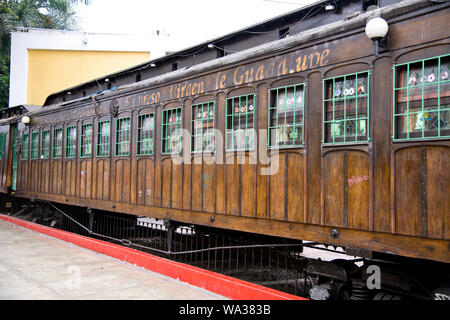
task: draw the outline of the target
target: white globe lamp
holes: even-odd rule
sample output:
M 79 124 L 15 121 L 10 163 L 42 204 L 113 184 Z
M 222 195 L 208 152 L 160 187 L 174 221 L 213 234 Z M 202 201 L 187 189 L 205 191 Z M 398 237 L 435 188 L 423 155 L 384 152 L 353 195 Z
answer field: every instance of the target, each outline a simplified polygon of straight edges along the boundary
M 374 41 L 375 47 L 375 55 L 378 55 L 380 49 L 385 50 L 387 49 L 388 39 L 386 36 L 388 32 L 388 24 L 383 18 L 377 17 L 368 21 L 365 28 L 365 32 L 367 37 Z

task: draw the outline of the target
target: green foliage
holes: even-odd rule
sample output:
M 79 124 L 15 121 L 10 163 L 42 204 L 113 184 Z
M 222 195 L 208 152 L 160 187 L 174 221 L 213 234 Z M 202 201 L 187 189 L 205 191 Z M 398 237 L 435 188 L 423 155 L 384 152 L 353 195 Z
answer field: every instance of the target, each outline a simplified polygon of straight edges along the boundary
M 0 109 L 8 106 L 9 88 L 9 70 L 11 31 L 16 27 L 72 30 L 77 30 L 77 25 L 76 14 L 74 6 L 79 3 L 90 4 L 90 0 L 0 0 Z
M 8 107 L 9 95 L 9 56 L 8 56 L 4 59 L 0 59 L 0 109 L 6 108 Z

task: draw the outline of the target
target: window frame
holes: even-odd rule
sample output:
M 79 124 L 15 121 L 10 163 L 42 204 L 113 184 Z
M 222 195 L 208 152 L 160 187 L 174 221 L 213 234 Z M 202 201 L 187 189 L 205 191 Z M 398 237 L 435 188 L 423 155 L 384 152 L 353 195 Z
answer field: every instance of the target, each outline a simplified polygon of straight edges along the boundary
M 253 151 L 255 150 L 256 138 L 255 134 L 256 132 L 255 121 L 257 107 L 256 94 L 254 93 L 245 94 L 236 96 L 228 97 L 225 105 L 226 109 L 225 124 L 225 152 L 234 152 Z M 234 143 L 235 135 L 237 130 L 243 130 L 242 128 L 236 129 L 234 127 L 234 118 L 236 113 L 245 113 L 245 131 L 250 129 L 252 130 L 253 140 L 252 138 L 253 143 L 252 146 L 246 141 L 244 148 L 240 148 Z M 245 97 L 246 103 L 246 108 L 248 105 L 249 96 L 253 98 L 253 109 L 249 111 L 242 112 L 241 100 Z M 229 148 L 228 142 L 229 138 L 228 137 L 231 132 L 233 140 L 233 148 Z M 239 99 L 239 112 L 236 112 L 234 105 L 234 100 Z M 247 121 L 250 113 L 252 117 L 251 127 L 249 129 L 248 126 L 249 122 Z M 228 127 L 229 117 L 232 119 L 231 128 Z M 246 131 L 244 134 L 245 141 L 249 137 L 247 136 Z M 239 122 L 239 126 L 241 125 L 240 118 L 241 120 L 241 115 L 238 116 Z M 229 101 L 231 101 L 231 108 L 229 108 Z
M 81 125 L 80 140 L 80 158 L 85 159 L 90 158 L 92 157 L 93 137 L 93 123 L 86 123 Z M 86 128 L 88 128 L 89 126 L 91 130 L 90 135 L 90 137 L 88 137 L 85 133 Z M 90 144 L 90 148 L 86 148 L 84 144 L 85 144 L 86 141 L 84 140 L 85 138 L 90 138 L 86 144 Z M 88 154 L 85 154 L 86 149 L 88 152 L 89 150 Z
M 322 81 L 323 98 L 322 119 L 322 145 L 326 146 L 335 145 L 362 144 L 366 144 L 370 142 L 370 92 L 370 85 L 372 72 L 369 70 L 362 71 L 325 78 Z M 327 139 L 327 133 L 326 124 L 330 122 L 330 132 L 332 126 L 344 122 L 344 126 L 347 121 L 353 121 L 354 119 L 356 125 L 354 138 L 347 139 L 346 130 L 344 129 L 343 141 L 337 141 L 335 140 L 341 136 L 337 136 L 330 133 L 330 137 L 332 137 L 332 141 L 328 142 Z M 346 87 L 346 82 L 348 77 L 355 77 L 356 87 L 354 96 L 353 94 L 348 97 L 344 96 L 343 98 L 336 98 L 336 79 L 340 79 L 343 78 L 343 86 Z M 344 105 L 343 110 L 345 118 L 336 120 L 335 117 L 336 107 L 336 101 L 343 101 Z M 361 94 L 358 94 L 358 76 L 365 75 L 367 80 L 366 84 L 365 93 Z M 356 112 L 354 118 L 347 118 L 347 101 L 350 101 L 355 99 L 355 108 Z M 366 140 L 359 140 L 360 135 L 358 135 L 358 121 L 365 120 L 365 131 Z M 333 106 L 333 120 L 327 120 L 327 102 L 331 102 Z M 365 97 L 367 104 L 364 108 L 358 108 L 358 97 Z M 327 95 L 328 89 L 327 85 L 330 80 L 333 84 L 331 99 Z M 365 110 L 365 116 L 362 117 L 358 115 L 358 109 Z
M 421 141 L 441 139 L 450 139 L 450 129 L 441 129 L 441 112 L 450 112 L 450 99 L 450 95 L 446 96 L 442 96 L 441 83 L 450 83 L 450 69 L 447 73 L 447 78 L 442 81 L 441 66 L 441 61 L 445 58 L 450 59 L 450 54 L 446 54 L 397 64 L 392 67 L 393 77 L 393 98 L 392 121 L 392 140 L 396 142 Z M 405 133 L 400 132 L 401 125 L 397 125 L 397 121 L 396 117 L 399 117 L 406 116 L 407 125 L 411 116 L 421 113 L 437 113 L 438 121 L 437 136 L 431 135 L 426 135 L 426 132 L 432 132 L 432 130 L 425 130 L 425 119 L 422 119 L 422 123 L 421 136 L 417 136 L 417 132 L 408 130 L 406 132 L 406 137 L 402 137 Z M 428 81 L 430 84 L 425 84 L 423 80 L 425 77 L 424 73 L 425 67 L 425 63 L 433 60 L 437 60 L 437 65 L 438 73 L 436 77 L 437 81 Z M 411 70 L 410 66 L 415 64 L 421 64 L 422 83 L 418 84 L 410 85 L 411 81 Z M 431 93 L 425 93 L 425 86 L 437 85 L 438 90 L 435 96 Z M 416 109 L 417 111 L 410 111 L 410 104 L 417 104 L 417 100 L 421 102 L 421 109 Z M 414 96 L 412 100 L 410 94 L 412 88 L 417 88 L 421 89 L 421 94 Z M 428 110 L 429 106 L 425 106 L 425 101 L 430 101 L 434 99 L 437 99 L 437 106 L 433 106 Z M 402 72 L 401 68 L 406 68 L 406 86 L 401 76 Z M 406 112 L 401 112 L 399 103 L 406 103 Z M 449 135 L 441 135 L 441 130 L 449 130 Z M 401 90 L 406 90 L 406 97 L 400 94 Z M 443 99 L 449 101 L 447 104 L 441 105 Z M 399 96 L 397 99 L 397 92 Z
M 136 135 L 136 156 L 143 156 L 154 155 L 155 145 L 155 112 L 149 112 L 147 113 L 139 114 L 137 118 Z M 150 151 L 144 152 L 140 151 L 143 149 L 141 144 L 147 139 L 151 139 L 152 142 Z M 146 117 L 150 118 L 148 131 L 141 131 L 145 127 L 141 124 L 143 124 Z M 141 137 L 141 132 L 147 132 L 150 137 Z M 150 125 L 153 121 L 153 126 Z M 141 119 L 145 119 L 142 122 Z
M 39 131 L 33 131 L 32 133 L 31 131 L 30 148 L 30 160 L 38 160 L 39 158 Z M 36 146 L 36 148 L 33 148 L 33 144 L 37 145 Z M 33 156 L 33 155 L 35 151 L 35 156 Z M 36 138 L 35 140 L 33 139 Z
M 22 132 L 21 137 L 21 143 L 20 156 L 21 160 L 28 160 L 29 156 L 29 146 L 30 134 L 28 133 Z M 24 138 L 26 135 L 26 141 Z M 24 147 L 25 146 L 27 147 Z
M 305 143 L 304 135 L 305 131 L 305 120 L 304 122 L 305 114 L 305 90 L 306 86 L 304 82 L 295 84 L 277 87 L 269 89 L 268 94 L 268 124 L 267 141 L 267 145 L 269 149 L 287 149 L 300 148 L 304 147 Z M 294 96 L 296 96 L 296 87 L 302 87 L 302 109 L 301 122 L 297 123 L 295 117 L 297 102 L 294 102 L 294 123 L 289 125 L 278 125 L 278 116 L 279 112 L 276 110 L 280 109 L 278 96 L 278 92 L 281 90 L 285 90 L 285 98 L 287 102 L 287 92 L 290 88 L 294 88 Z M 280 128 L 286 128 L 289 126 L 298 127 L 302 127 L 301 143 L 299 144 L 288 145 L 284 140 L 285 144 L 281 145 L 271 145 L 272 136 L 271 129 L 277 130 Z M 277 106 L 273 107 L 271 106 L 271 102 L 272 92 L 276 92 L 277 96 L 275 105 Z M 271 115 L 271 110 L 277 113 L 275 126 L 271 125 L 272 118 Z M 286 114 L 287 108 L 287 103 L 285 104 L 285 122 L 287 118 Z
M 97 135 L 96 146 L 96 157 L 99 158 L 106 158 L 110 157 L 111 151 L 111 120 L 104 120 L 102 121 L 98 121 L 97 124 L 97 132 L 96 137 Z M 103 135 L 102 133 L 103 125 L 107 123 L 108 125 L 108 135 Z M 105 142 L 102 141 L 102 138 L 105 138 L 105 136 L 107 141 Z M 107 153 L 105 152 L 103 151 L 107 151 Z
M 170 108 L 162 110 L 161 131 L 161 155 L 180 154 L 183 152 L 183 136 L 182 132 L 183 126 L 183 106 L 178 107 Z M 173 132 L 180 129 L 180 134 L 178 137 L 179 141 L 180 150 L 177 149 L 173 150 L 168 150 L 169 141 L 172 137 L 172 135 L 169 136 L 167 133 L 167 129 L 170 125 L 170 128 L 175 127 L 175 130 L 170 131 Z M 176 114 L 176 121 L 173 122 L 167 121 L 167 115 L 175 110 L 179 110 Z M 178 120 L 178 115 L 180 116 L 180 120 Z M 178 136 L 173 136 L 176 138 Z
M 42 130 L 41 134 L 40 149 L 40 159 L 42 160 L 46 160 L 50 158 L 50 153 L 51 137 L 51 133 L 50 135 L 51 130 L 49 129 L 45 129 L 47 130 Z M 47 139 L 48 139 L 47 143 L 48 144 L 44 146 L 44 138 Z
M 71 126 L 67 126 L 65 132 L 66 132 L 65 143 L 66 141 L 65 148 L 65 158 L 68 159 L 76 159 L 77 155 L 77 138 L 78 132 L 76 124 Z M 69 134 L 69 130 L 73 130 L 71 129 L 75 130 L 75 140 L 71 139 Z
M 191 143 L 191 153 L 210 153 L 215 152 L 215 133 L 216 107 L 216 101 L 206 101 L 208 102 L 197 103 L 191 105 L 191 133 L 190 137 Z M 196 123 L 199 121 L 198 114 L 199 114 L 198 109 L 200 106 L 202 109 L 201 116 L 200 121 L 201 119 L 202 128 L 206 120 L 206 124 L 212 123 L 212 127 L 206 126 L 206 132 L 202 129 L 201 134 L 196 134 L 195 127 Z M 203 145 L 204 139 L 208 137 L 210 132 L 212 132 L 213 148 L 211 149 L 205 149 Z M 195 143 L 197 137 L 201 137 L 201 150 L 195 149 L 196 144 Z M 204 118 L 205 110 L 205 105 L 207 109 L 206 114 L 207 112 L 206 118 Z M 197 114 L 194 114 L 194 109 L 195 109 Z M 211 110 L 213 114 L 211 119 Z M 212 110 L 209 109 L 212 107 Z
M 53 129 L 52 146 L 52 159 L 61 159 L 63 154 L 63 129 L 62 127 L 58 127 Z M 55 154 L 57 150 L 61 151 L 59 155 Z M 58 139 L 58 134 L 56 134 L 60 132 L 60 139 Z
M 126 116 L 128 117 L 121 117 L 117 119 L 116 118 L 115 135 L 115 151 L 114 155 L 117 157 L 127 157 L 131 155 L 131 143 L 132 123 L 131 116 Z M 129 124 L 128 129 L 123 130 L 119 129 L 119 125 L 123 123 L 126 123 L 128 121 Z M 122 146 L 128 144 L 128 147 L 126 152 L 122 152 L 121 150 Z M 122 140 L 124 141 L 119 140 L 119 136 L 120 138 L 122 136 L 128 137 L 128 140 Z

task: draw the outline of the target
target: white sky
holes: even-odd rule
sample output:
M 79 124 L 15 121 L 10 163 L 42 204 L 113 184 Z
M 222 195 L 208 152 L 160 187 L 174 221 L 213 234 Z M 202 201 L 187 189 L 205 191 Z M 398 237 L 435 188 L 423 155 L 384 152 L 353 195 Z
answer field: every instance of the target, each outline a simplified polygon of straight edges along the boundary
M 146 35 L 154 34 L 155 30 L 160 30 L 179 40 L 181 47 L 187 47 L 223 35 L 299 8 L 304 5 L 319 1 L 317 0 L 194 0 L 185 1 L 178 0 L 91 0 L 91 6 L 78 5 L 77 11 L 81 29 L 86 32 Z

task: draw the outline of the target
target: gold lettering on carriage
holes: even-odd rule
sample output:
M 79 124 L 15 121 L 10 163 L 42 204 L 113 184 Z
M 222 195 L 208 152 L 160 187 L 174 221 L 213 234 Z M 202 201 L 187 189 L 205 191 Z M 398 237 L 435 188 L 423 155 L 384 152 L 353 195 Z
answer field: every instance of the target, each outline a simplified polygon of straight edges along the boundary
M 124 98 L 124 104 L 125 108 L 133 108 L 147 105 L 156 104 L 160 102 L 161 97 L 161 93 L 158 91 L 154 92 L 150 92 L 152 93 L 147 92 L 143 94 L 128 96 Z
M 277 77 L 309 70 L 327 65 L 329 61 L 328 57 L 330 53 L 330 49 L 324 49 L 320 51 L 314 51 L 310 53 L 296 52 L 286 55 L 266 60 L 260 63 L 253 64 L 249 65 L 239 66 L 231 70 L 231 72 L 227 71 L 217 73 L 215 81 L 215 90 L 223 89 L 228 85 L 234 85 L 234 86 L 246 84 L 272 77 Z M 230 79 L 231 83 L 227 82 L 228 77 Z
M 201 94 L 205 92 L 205 84 L 204 80 L 200 80 L 202 81 L 189 81 L 172 85 L 170 87 L 170 99 L 187 97 L 196 95 Z

